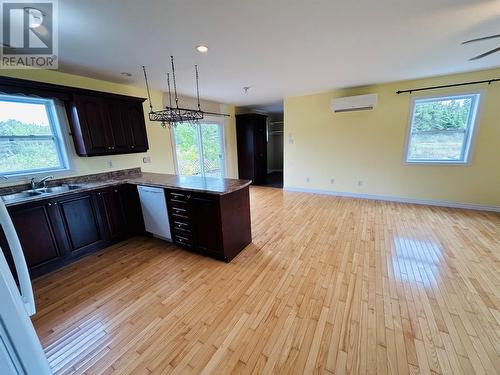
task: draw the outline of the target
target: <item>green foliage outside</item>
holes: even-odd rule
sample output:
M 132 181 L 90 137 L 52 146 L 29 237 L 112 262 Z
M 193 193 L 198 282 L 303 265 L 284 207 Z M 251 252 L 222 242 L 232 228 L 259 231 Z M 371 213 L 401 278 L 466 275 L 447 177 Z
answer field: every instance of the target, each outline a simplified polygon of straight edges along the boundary
M 51 140 L 12 140 L 0 138 L 0 174 L 6 174 L 18 171 L 34 169 L 56 168 L 60 166 L 55 143 Z M 14 119 L 10 119 L 6 121 L 0 121 L 0 137 L 4 136 L 12 136 L 51 135 L 51 131 L 49 126 L 34 124 L 26 124 Z
M 472 102 L 472 98 L 468 98 L 464 99 L 440 101 L 424 102 L 417 103 L 415 107 L 415 111 L 412 132 L 451 130 L 457 130 L 464 131 L 466 128 Z
M 463 146 L 465 139 L 465 134 L 472 105 L 472 98 L 465 98 L 465 99 L 422 102 L 416 104 L 414 116 L 408 156 L 410 160 L 461 160 Z
M 184 123 L 178 124 L 175 130 L 175 135 L 177 158 L 180 174 L 185 175 L 201 175 L 200 154 L 198 147 L 198 136 L 197 125 Z M 221 154 L 218 125 L 202 123 L 200 127 L 203 146 L 203 152 L 205 173 L 207 176 L 212 175 L 218 176 L 220 172 L 221 164 L 220 156 Z

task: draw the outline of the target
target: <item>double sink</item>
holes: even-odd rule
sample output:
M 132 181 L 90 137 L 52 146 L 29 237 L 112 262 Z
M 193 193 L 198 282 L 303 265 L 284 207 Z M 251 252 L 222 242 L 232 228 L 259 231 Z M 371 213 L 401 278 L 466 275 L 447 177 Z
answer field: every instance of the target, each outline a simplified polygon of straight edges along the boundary
M 27 190 L 12 194 L 2 196 L 1 198 L 7 203 L 33 197 L 43 196 L 43 197 L 66 192 L 80 189 L 84 187 L 83 185 L 73 184 L 66 184 L 60 185 Z

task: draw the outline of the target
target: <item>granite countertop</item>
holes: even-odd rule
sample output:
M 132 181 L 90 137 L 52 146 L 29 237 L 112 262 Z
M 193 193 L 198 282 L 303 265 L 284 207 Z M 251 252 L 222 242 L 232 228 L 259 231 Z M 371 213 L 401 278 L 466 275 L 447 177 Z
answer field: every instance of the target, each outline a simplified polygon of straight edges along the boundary
M 211 177 L 187 176 L 182 176 L 167 174 L 140 172 L 138 173 L 128 174 L 121 176 L 114 175 L 102 180 L 92 181 L 87 181 L 86 176 L 72 178 L 70 182 L 72 184 L 80 185 L 79 188 L 67 191 L 26 197 L 10 201 L 5 201 L 5 206 L 12 206 L 46 199 L 50 199 L 63 196 L 107 187 L 120 185 L 128 183 L 135 185 L 140 185 L 166 188 L 196 192 L 210 193 L 220 195 L 228 194 L 246 187 L 251 184 L 251 180 L 227 179 L 222 179 Z M 55 180 L 50 185 L 63 182 L 67 182 Z
M 183 176 L 167 174 L 149 173 L 141 173 L 141 175 L 137 177 L 128 179 L 127 183 L 138 185 L 152 186 L 176 189 L 197 192 L 213 193 L 221 195 L 230 193 L 241 189 L 250 185 L 251 181 L 250 180 L 228 179 L 223 179 L 211 177 L 187 176 Z

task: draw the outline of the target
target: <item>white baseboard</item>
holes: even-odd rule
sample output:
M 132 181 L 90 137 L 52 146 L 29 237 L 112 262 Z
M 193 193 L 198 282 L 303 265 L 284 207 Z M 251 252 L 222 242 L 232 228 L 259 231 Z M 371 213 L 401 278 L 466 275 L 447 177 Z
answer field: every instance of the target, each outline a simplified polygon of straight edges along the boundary
M 472 204 L 468 204 L 444 201 L 428 200 L 419 199 L 377 195 L 330 191 L 328 190 L 299 188 L 290 186 L 284 186 L 283 190 L 287 191 L 298 192 L 345 197 L 364 199 L 386 201 L 405 203 L 436 206 L 485 211 L 500 212 L 500 206 L 493 206 Z

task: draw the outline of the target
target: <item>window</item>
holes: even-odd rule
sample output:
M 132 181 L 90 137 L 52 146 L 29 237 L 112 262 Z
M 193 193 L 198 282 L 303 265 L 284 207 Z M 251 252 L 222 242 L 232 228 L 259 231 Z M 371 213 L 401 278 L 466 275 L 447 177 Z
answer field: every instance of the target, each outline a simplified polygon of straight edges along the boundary
M 428 98 L 415 98 L 412 102 L 412 109 L 406 154 L 406 162 L 411 163 L 435 163 L 466 164 L 469 160 L 471 146 L 480 94 L 470 94 L 466 95 L 447 96 Z
M 177 173 L 181 175 L 197 175 L 207 177 L 224 177 L 225 166 L 224 161 L 223 132 L 223 125 L 214 121 L 207 121 L 205 122 L 196 124 L 186 123 L 178 123 L 173 130 L 174 151 L 176 163 Z
M 69 169 L 69 163 L 56 112 L 55 104 L 53 100 L 16 96 L 0 95 L 0 175 L 9 176 L 18 176 L 37 173 Z

